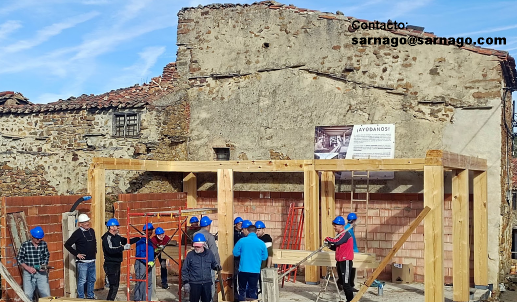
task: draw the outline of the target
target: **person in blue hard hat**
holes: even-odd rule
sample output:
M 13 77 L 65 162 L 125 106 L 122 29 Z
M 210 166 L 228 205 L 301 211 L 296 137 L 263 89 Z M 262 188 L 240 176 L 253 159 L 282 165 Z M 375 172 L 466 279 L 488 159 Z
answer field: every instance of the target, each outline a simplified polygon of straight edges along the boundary
M 359 251 L 357 245 L 356 237 L 354 231 L 355 226 L 358 218 L 356 214 L 357 213 L 349 213 L 347 216 L 347 223 L 344 228 L 349 230 L 347 231 L 351 234 L 353 241 L 353 247 L 354 253 L 358 253 Z M 358 291 L 355 287 L 355 282 L 356 268 L 352 268 L 350 274 L 350 278 L 349 282 L 354 292 L 358 292 Z
M 193 244 L 194 250 L 188 253 L 184 262 L 181 273 L 183 290 L 187 293 L 189 293 L 189 302 L 199 302 L 200 299 L 203 302 L 210 302 L 213 296 L 212 291 L 212 286 L 214 281 L 212 277 L 212 272 L 222 269 L 221 268 L 210 249 L 205 248 L 207 241 L 205 236 L 201 233 L 196 233 L 193 238 Z
M 183 239 L 182 244 L 187 245 L 187 244 L 190 245 L 192 244 L 192 239 L 195 233 L 199 231 L 200 230 L 199 221 L 198 217 L 194 216 L 192 217 L 191 217 L 189 221 L 190 225 L 187 229 L 186 231 L 186 235 L 184 234 L 182 235 Z
M 151 239 L 153 244 L 155 248 L 155 259 L 157 255 L 160 265 L 160 271 L 162 287 L 164 290 L 169 288 L 167 280 L 168 275 L 167 272 L 166 259 L 162 257 L 161 251 L 164 249 L 169 242 L 171 238 L 165 234 L 165 231 L 160 227 L 155 228 L 155 235 Z
M 234 220 L 234 245 L 243 237 L 242 228 L 242 224 L 244 220 L 240 217 L 236 217 Z M 237 280 L 240 257 L 235 257 L 234 255 L 234 276 L 233 280 L 234 288 L 233 286 L 234 292 L 234 297 L 238 297 L 238 282 Z
M 130 250 L 130 245 L 135 243 L 140 240 L 140 237 L 136 237 L 132 238 L 128 241 L 125 237 L 120 236 L 119 231 L 120 225 L 118 219 L 112 218 L 105 223 L 108 229 L 106 233 L 101 237 L 104 256 L 104 263 L 103 267 L 109 283 L 109 289 L 106 300 L 113 301 L 115 300 L 119 287 L 121 263 L 123 260 L 123 251 Z
M 220 265 L 220 257 L 218 251 L 218 249 L 214 235 L 210 233 L 211 223 L 212 225 L 212 220 L 207 216 L 203 216 L 200 221 L 200 230 L 193 235 L 195 236 L 202 233 L 206 240 L 206 245 L 209 250 L 213 253 L 217 263 Z M 214 297 L 215 293 L 215 275 L 216 277 L 215 271 L 212 271 L 212 296 L 210 297 Z
M 266 226 L 264 222 L 262 221 L 257 221 L 256 220 L 255 225 L 257 229 L 256 235 L 257 233 L 258 238 L 264 242 L 267 248 L 268 255 L 268 259 L 262 262 L 261 267 L 261 269 L 266 268 L 271 268 L 273 264 L 272 262 L 273 254 L 273 241 L 272 237 L 268 234 L 265 233 Z M 261 277 L 259 280 L 259 290 L 261 293 L 262 289 L 262 286 Z
M 335 251 L 335 258 L 337 262 L 337 269 L 347 301 L 348 302 L 353 301 L 353 292 L 352 287 L 349 282 L 351 269 L 353 265 L 354 254 L 353 249 L 353 241 L 350 233 L 345 230 L 345 219 L 341 216 L 337 216 L 332 222 L 333 227 L 337 235 L 334 237 L 326 237 L 324 241 L 329 247 L 330 249 Z
M 242 232 L 242 223 L 244 220 L 240 217 L 236 217 L 234 220 L 234 245 L 236 244 L 239 239 L 243 237 Z
M 95 299 L 94 291 L 94 287 L 96 279 L 96 263 L 97 243 L 95 231 L 91 228 L 90 219 L 85 213 L 79 215 L 77 220 L 79 228 L 73 232 L 71 236 L 64 244 L 65 248 L 73 255 L 76 257 L 77 279 L 77 298 L 85 298 L 85 283 L 86 285 L 86 298 L 91 299 Z
M 145 287 L 146 283 L 145 281 L 137 281 L 134 290 L 134 301 L 151 301 L 152 287 L 153 286 L 152 269 L 155 265 L 154 260 L 154 247 L 151 240 L 151 237 L 153 233 L 154 227 L 152 223 L 148 223 L 142 227 L 144 232 L 145 232 L 146 238 L 140 238 L 136 245 L 136 252 L 135 257 L 140 258 L 135 260 L 135 275 L 136 279 L 145 280 L 147 275 L 148 286 L 147 291 Z
M 256 233 L 257 231 L 256 226 L 251 224 L 249 226 L 247 221 L 243 221 L 243 229 L 246 225 L 247 227 L 244 232 L 247 234 L 246 237 L 240 239 L 235 246 L 233 250 L 233 255 L 241 258 L 239 267 L 238 284 L 238 301 L 245 301 L 249 299 L 254 300 L 258 300 L 258 284 L 262 261 L 267 260 L 268 257 L 267 248 L 264 242 L 258 238 Z
M 46 297 L 50 296 L 50 290 L 48 278 L 48 272 L 45 268 L 48 264 L 50 256 L 46 242 L 43 240 L 44 232 L 40 225 L 30 230 L 31 239 L 24 242 L 20 247 L 17 257 L 17 262 L 23 269 L 23 289 L 25 294 L 31 302 L 36 288 L 39 293 L 40 297 Z

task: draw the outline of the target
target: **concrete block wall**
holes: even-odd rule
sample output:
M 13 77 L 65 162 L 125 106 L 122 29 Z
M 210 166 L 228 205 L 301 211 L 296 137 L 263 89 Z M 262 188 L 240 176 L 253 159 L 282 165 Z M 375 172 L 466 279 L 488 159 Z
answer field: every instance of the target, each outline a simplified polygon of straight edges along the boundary
M 68 212 L 77 199 L 83 195 L 72 195 L 70 196 L 38 196 L 16 197 L 3 197 L 1 203 L 1 227 L 0 250 L 2 259 L 2 263 L 6 266 L 9 272 L 20 285 L 22 285 L 22 279 L 14 251 L 10 234 L 6 227 L 6 213 L 24 212 L 29 230 L 37 226 L 41 226 L 45 233 L 44 239 L 47 243 L 50 254 L 49 265 L 54 267 L 49 273 L 49 282 L 52 296 L 64 296 L 64 269 L 63 254 L 64 244 L 62 236 L 62 213 Z M 2 280 L 2 298 L 0 301 L 22 301 L 5 281 L 6 280 Z M 81 213 L 85 213 L 89 215 L 90 202 L 82 202 L 77 209 Z

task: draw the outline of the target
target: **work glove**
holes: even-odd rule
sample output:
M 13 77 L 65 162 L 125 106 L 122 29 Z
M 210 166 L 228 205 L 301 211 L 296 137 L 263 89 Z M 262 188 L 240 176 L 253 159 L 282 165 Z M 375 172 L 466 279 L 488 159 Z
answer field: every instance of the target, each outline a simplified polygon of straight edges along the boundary
M 221 265 L 217 264 L 215 268 L 217 271 L 223 270 L 222 269 Z
M 185 292 L 190 292 L 190 285 L 191 284 L 187 283 L 183 285 L 183 288 Z
M 161 249 L 159 248 L 155 248 L 154 251 L 156 253 L 160 253 Z
M 154 261 L 149 261 L 147 265 L 148 265 L 149 268 L 153 268 L 155 264 Z
M 165 247 L 165 245 L 159 245 L 158 248 L 160 249 L 164 249 Z
M 124 250 L 129 250 L 130 248 L 130 244 L 129 243 L 124 245 Z

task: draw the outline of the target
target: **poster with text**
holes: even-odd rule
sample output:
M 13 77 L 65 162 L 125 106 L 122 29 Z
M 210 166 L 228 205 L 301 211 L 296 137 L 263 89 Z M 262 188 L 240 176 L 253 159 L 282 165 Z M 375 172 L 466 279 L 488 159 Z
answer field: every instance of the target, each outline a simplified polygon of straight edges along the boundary
M 395 142 L 395 124 L 368 124 L 366 125 L 326 126 L 317 126 L 315 130 L 315 136 L 314 159 L 387 159 L 394 158 Z M 394 172 L 390 171 L 372 171 L 370 174 L 370 179 L 394 179 Z M 343 171 L 337 175 L 342 179 L 351 179 L 352 172 Z M 362 177 L 355 177 L 360 179 Z

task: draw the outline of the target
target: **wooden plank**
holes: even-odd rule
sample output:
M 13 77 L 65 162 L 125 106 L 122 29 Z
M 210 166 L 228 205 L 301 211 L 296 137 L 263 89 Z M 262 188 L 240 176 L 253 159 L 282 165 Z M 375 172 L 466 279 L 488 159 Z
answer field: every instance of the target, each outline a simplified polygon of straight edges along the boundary
M 75 298 L 77 294 L 76 265 L 75 258 L 68 252 L 63 245 L 64 277 L 64 295 L 68 297 Z M 76 223 L 76 218 L 78 211 L 68 212 L 62 214 L 62 229 L 63 243 L 70 238 L 72 234 L 77 228 Z
M 104 261 L 103 256 L 102 242 L 101 238 L 102 232 L 105 228 L 105 170 L 103 169 L 90 167 L 88 174 L 88 191 L 92 198 L 90 210 L 91 222 L 91 227 L 96 231 L 97 243 L 96 266 L 96 276 L 95 289 L 100 289 L 104 288 L 105 273 L 102 265 Z
M 464 169 L 479 171 L 486 171 L 488 167 L 486 158 L 484 159 L 472 156 L 463 155 L 447 151 L 439 150 L 428 150 L 426 156 L 426 165 L 441 165 L 445 167 L 443 168 L 449 169 L 466 170 Z
M 452 182 L 452 212 L 453 230 L 452 234 L 453 248 L 453 301 L 469 301 L 470 291 L 469 281 L 470 279 L 470 268 L 469 270 L 470 258 L 469 231 L 469 170 L 454 170 Z
M 425 301 L 429 302 L 444 301 L 444 269 L 444 256 L 443 245 L 444 239 L 443 231 L 444 209 L 444 170 L 443 166 L 426 166 L 424 169 L 424 205 L 432 209 L 424 222 L 424 240 L 425 246 L 424 251 Z
M 278 302 L 280 298 L 279 297 L 279 283 L 278 268 L 265 268 L 261 270 L 262 290 L 262 300 L 265 302 Z
M 233 252 L 234 241 L 233 234 L 233 204 L 234 198 L 233 183 L 233 171 L 230 169 L 219 169 L 217 172 L 217 186 L 218 190 L 217 194 L 218 206 L 218 245 L 221 262 L 222 270 L 224 273 L 223 280 L 233 276 L 234 263 Z M 219 301 L 233 301 L 233 288 L 231 288 L 229 282 L 224 282 L 224 290 L 226 297 L 222 297 L 222 292 L 220 291 L 218 295 Z
M 419 158 L 407 158 L 405 159 L 345 159 L 323 160 L 314 160 L 314 168 L 318 171 L 411 171 L 422 171 L 424 167 L 425 159 Z
M 306 166 L 304 172 L 304 214 L 305 218 L 304 223 L 305 249 L 315 251 L 321 246 L 320 235 L 320 224 L 319 201 L 319 177 L 313 166 Z M 318 266 L 305 266 L 305 283 L 318 283 L 320 279 Z
M 275 264 L 296 264 L 312 253 L 312 251 L 300 250 L 274 249 L 273 262 Z M 316 254 L 303 263 L 305 265 L 312 265 L 326 267 L 336 267 L 335 252 L 331 251 L 323 251 Z M 379 263 L 376 259 L 375 254 L 359 253 L 354 253 L 354 267 L 358 269 L 369 269 L 378 267 Z
M 331 171 L 323 171 L 321 174 L 321 222 L 333 221 L 335 214 L 335 173 Z M 324 223 L 321 225 L 322 231 L 321 238 L 330 237 L 334 237 L 335 235 L 332 224 L 328 223 Z
M 417 218 L 412 222 L 408 229 L 401 237 L 381 262 L 374 272 L 364 284 L 362 284 L 361 288 L 352 301 L 353 302 L 357 302 L 362 297 L 369 287 L 373 282 L 380 274 L 399 250 L 409 237 L 420 224 L 424 218 L 428 215 L 431 209 L 426 206 L 421 212 Z M 427 291 L 425 295 L 427 302 Z M 443 283 L 441 287 L 443 291 Z M 354 260 L 354 267 L 355 265 L 355 258 Z
M 111 170 L 126 170 L 149 171 L 176 172 L 216 172 L 220 169 L 231 169 L 235 172 L 302 172 L 305 165 L 312 165 L 312 160 L 270 160 L 248 161 L 166 161 L 144 160 L 113 158 L 101 158 L 97 157 L 92 160 L 96 167 Z
M 32 302 L 32 301 L 28 299 L 23 290 L 17 282 L 16 282 L 2 262 L 0 262 L 0 273 L 2 277 L 2 280 L 4 280 L 8 283 L 18 296 L 23 302 Z
M 487 201 L 487 172 L 474 172 L 473 187 L 474 198 L 473 203 L 473 244 L 475 248 L 474 251 L 474 281 L 475 285 L 488 286 L 488 224 Z
M 197 189 L 198 191 L 197 182 L 197 178 L 195 174 L 193 173 L 189 173 L 183 180 L 183 192 L 187 192 L 187 208 L 196 208 L 197 206 Z

